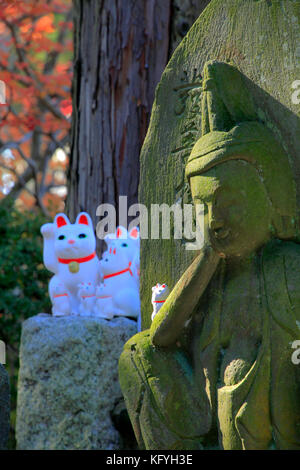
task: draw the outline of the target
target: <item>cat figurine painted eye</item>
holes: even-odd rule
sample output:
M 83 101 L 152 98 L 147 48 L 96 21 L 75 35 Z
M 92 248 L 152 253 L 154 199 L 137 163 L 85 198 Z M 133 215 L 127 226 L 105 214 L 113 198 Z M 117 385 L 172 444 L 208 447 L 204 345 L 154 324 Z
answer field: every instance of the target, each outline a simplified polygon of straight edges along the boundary
M 152 322 L 154 318 L 157 314 L 160 309 L 163 305 L 169 294 L 169 289 L 166 283 L 161 285 L 162 284 L 157 283 L 156 286 L 152 286 L 152 299 L 151 299 L 153 307 L 153 311 L 151 317 Z
M 41 228 L 41 232 L 44 240 L 43 257 L 46 268 L 54 274 L 49 283 L 49 294 L 53 307 L 57 301 L 56 294 L 58 285 L 63 286 L 63 293 L 67 295 L 70 303 L 70 313 L 78 315 L 80 303 L 78 297 L 78 284 L 90 282 L 94 286 L 100 283 L 100 269 L 99 260 L 96 254 L 96 239 L 91 218 L 85 211 L 78 214 L 75 224 L 71 224 L 67 216 L 62 213 L 56 215 L 53 223 L 44 224 Z

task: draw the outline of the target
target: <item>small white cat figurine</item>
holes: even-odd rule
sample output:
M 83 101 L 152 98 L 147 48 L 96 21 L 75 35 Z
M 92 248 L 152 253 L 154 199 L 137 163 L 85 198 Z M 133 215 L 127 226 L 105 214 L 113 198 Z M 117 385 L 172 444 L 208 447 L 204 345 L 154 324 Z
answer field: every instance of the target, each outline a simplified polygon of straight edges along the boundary
M 70 308 L 70 304 L 68 295 L 65 291 L 65 287 L 62 283 L 58 283 L 54 288 L 53 297 L 53 301 L 52 312 L 53 316 L 65 316 L 70 315 L 71 311 Z
M 47 269 L 54 273 L 49 284 L 49 292 L 51 301 L 54 306 L 56 299 L 54 298 L 58 284 L 65 286 L 62 290 L 61 295 L 67 294 L 70 304 L 70 309 L 72 314 L 79 314 L 78 284 L 89 281 L 93 285 L 99 284 L 100 280 L 100 274 L 99 261 L 95 252 L 96 244 L 96 240 L 91 219 L 87 213 L 82 212 L 77 216 L 75 224 L 71 224 L 66 215 L 61 213 L 56 215 L 53 223 L 44 224 L 40 229 L 44 239 L 44 248 L 43 253 L 44 263 Z
M 104 252 L 100 261 L 101 271 L 103 275 L 103 288 L 102 293 L 103 295 L 112 297 L 112 316 L 121 316 L 132 317 L 138 319 L 140 315 L 140 305 L 139 290 L 137 280 L 134 275 L 132 268 L 132 252 L 128 247 L 127 240 L 123 238 L 122 243 L 108 243 L 108 250 Z
M 113 309 L 112 296 L 110 295 L 106 295 L 105 292 L 105 288 L 103 284 L 100 284 L 100 285 L 96 287 L 96 298 L 94 308 L 94 315 L 101 318 L 107 319 L 109 320 L 113 318 L 113 312 L 112 314 Z
M 118 226 L 115 233 L 111 233 L 105 236 L 104 239 L 107 245 L 107 250 L 109 254 L 113 253 L 113 249 L 121 248 L 127 255 L 128 259 L 131 263 L 131 270 L 139 288 L 140 262 L 140 236 L 138 227 L 134 227 L 128 232 L 123 226 Z
M 152 322 L 154 318 L 164 303 L 167 298 L 169 294 L 169 289 L 167 285 L 165 284 L 160 285 L 162 284 L 157 283 L 156 286 L 152 287 L 152 299 L 153 311 L 151 317 Z
M 90 283 L 85 283 L 83 282 L 78 285 L 78 297 L 80 301 L 78 312 L 80 316 L 89 316 L 93 315 L 93 311 L 95 302 L 95 286 Z

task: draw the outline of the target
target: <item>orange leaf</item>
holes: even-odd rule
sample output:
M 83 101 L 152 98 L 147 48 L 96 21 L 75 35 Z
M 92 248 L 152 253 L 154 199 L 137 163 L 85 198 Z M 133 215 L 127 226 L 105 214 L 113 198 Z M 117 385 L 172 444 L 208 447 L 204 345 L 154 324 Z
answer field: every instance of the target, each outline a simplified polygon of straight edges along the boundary
M 69 116 L 71 115 L 72 111 L 72 104 L 71 99 L 67 99 L 62 101 L 61 101 L 60 105 L 60 109 L 63 115 L 68 117 Z
M 53 26 L 53 15 L 47 15 L 42 17 L 36 22 L 35 27 L 35 31 L 38 32 L 50 33 L 55 32 L 55 28 Z

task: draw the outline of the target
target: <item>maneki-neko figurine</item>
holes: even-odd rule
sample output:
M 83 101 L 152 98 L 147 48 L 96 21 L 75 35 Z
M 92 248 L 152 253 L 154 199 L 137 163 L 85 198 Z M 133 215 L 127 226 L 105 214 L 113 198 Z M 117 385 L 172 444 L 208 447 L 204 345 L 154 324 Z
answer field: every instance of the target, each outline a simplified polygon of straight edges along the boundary
M 99 260 L 96 254 L 96 239 L 91 218 L 87 213 L 81 212 L 77 217 L 75 223 L 71 224 L 67 216 L 61 213 L 56 215 L 53 223 L 44 224 L 40 229 L 44 239 L 44 264 L 54 275 L 51 279 L 49 285 L 49 293 L 52 304 L 52 314 L 56 317 L 72 315 L 83 316 L 93 316 L 109 320 L 116 316 L 125 316 L 138 319 L 140 311 L 139 294 L 139 231 L 137 227 L 132 228 L 128 233 L 124 227 L 117 227 L 116 232 L 108 235 L 105 239 L 108 249 Z
M 95 285 L 100 283 L 100 279 L 99 260 L 96 254 L 96 240 L 91 219 L 87 213 L 83 212 L 78 215 L 74 224 L 71 224 L 67 216 L 61 213 L 56 215 L 53 223 L 44 224 L 40 229 L 44 239 L 44 249 L 43 254 L 45 267 L 54 274 L 49 283 L 49 293 L 53 308 L 53 315 L 60 316 L 70 314 L 79 315 L 78 285 L 85 282 L 89 282 Z M 62 302 L 61 298 L 64 298 L 64 308 L 60 310 L 59 306 Z
M 118 226 L 115 236 L 109 236 L 105 237 L 108 249 L 104 252 L 100 261 L 100 267 L 103 278 L 102 296 L 111 298 L 111 313 L 115 316 L 123 316 L 132 317 L 138 320 L 140 315 L 139 278 L 139 232 L 136 226 L 128 232 L 124 227 Z

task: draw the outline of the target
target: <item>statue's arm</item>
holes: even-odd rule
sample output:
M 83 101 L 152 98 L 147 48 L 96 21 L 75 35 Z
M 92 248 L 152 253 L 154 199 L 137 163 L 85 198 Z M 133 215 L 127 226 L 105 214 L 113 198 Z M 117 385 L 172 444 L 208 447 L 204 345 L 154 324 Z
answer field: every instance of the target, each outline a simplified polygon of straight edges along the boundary
M 150 331 L 151 338 L 154 345 L 165 347 L 172 345 L 181 333 L 187 320 L 188 320 L 195 308 L 217 268 L 221 256 L 213 250 L 211 246 L 206 245 L 201 252 L 195 259 L 179 280 L 165 302 L 163 306 L 155 317 L 151 326 Z

